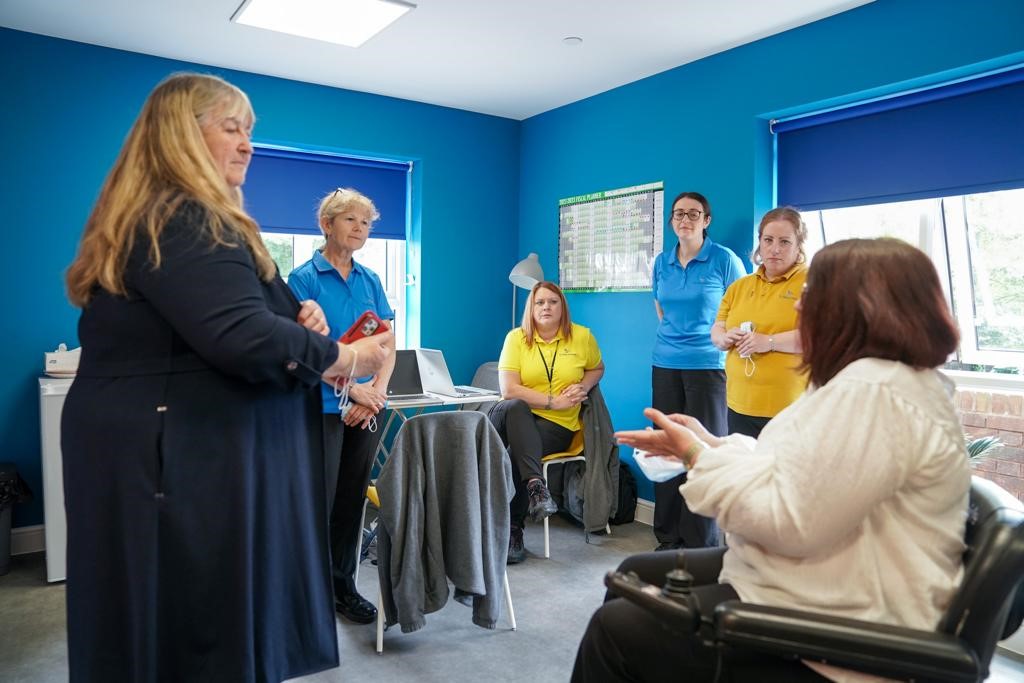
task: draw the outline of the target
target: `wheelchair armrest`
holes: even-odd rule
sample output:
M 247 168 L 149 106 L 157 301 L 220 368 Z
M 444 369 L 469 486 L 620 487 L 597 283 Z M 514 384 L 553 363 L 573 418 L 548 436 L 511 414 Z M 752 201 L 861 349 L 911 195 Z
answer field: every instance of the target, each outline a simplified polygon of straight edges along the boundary
M 663 619 L 666 627 L 674 631 L 685 634 L 695 632 L 700 624 L 700 613 L 696 604 L 691 600 L 681 602 L 665 595 L 660 587 L 643 582 L 634 573 L 608 572 L 605 577 L 605 584 L 609 591 L 632 602 L 654 613 Z
M 805 659 L 890 677 L 954 682 L 979 680 L 981 674 L 979 663 L 974 653 L 957 638 L 950 635 L 790 609 L 771 607 L 734 601 L 720 603 L 714 614 L 716 641 L 729 646 L 748 648 L 781 656 Z

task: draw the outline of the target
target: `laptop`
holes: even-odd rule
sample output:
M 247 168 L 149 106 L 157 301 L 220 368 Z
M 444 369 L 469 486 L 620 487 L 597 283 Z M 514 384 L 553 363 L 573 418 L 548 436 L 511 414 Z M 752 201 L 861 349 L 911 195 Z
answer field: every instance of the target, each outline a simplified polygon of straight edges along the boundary
M 424 391 L 444 396 L 461 398 L 479 396 L 496 395 L 495 391 L 463 385 L 454 386 L 442 351 L 434 349 L 415 349 L 417 357 L 422 387 Z
M 424 399 L 429 398 L 425 393 L 421 380 L 416 350 L 396 350 L 395 365 L 388 385 L 387 392 L 388 399 L 397 401 L 406 400 Z

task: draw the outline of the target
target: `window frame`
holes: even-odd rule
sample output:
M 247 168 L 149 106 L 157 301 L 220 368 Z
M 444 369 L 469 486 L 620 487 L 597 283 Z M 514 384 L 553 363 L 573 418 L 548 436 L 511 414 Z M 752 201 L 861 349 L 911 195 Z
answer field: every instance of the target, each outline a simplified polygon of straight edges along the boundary
M 923 204 L 918 216 L 917 238 L 915 245 L 929 256 L 936 268 L 944 294 L 960 330 L 960 344 L 951 359 L 965 365 L 981 365 L 1001 368 L 1016 367 L 1021 374 L 1003 375 L 1016 379 L 1016 386 L 1024 386 L 1024 351 L 994 350 L 979 348 L 977 329 L 978 316 L 975 305 L 976 278 L 972 266 L 972 249 L 971 234 L 966 207 L 966 194 L 913 201 Z M 817 236 L 808 240 L 812 248 L 817 243 L 823 246 L 830 244 L 827 212 L 842 211 L 843 207 L 803 211 L 810 229 L 816 228 Z M 882 206 L 893 202 L 880 203 L 863 206 Z M 809 248 L 808 258 L 813 260 L 813 252 Z M 870 238 L 876 235 L 862 235 Z

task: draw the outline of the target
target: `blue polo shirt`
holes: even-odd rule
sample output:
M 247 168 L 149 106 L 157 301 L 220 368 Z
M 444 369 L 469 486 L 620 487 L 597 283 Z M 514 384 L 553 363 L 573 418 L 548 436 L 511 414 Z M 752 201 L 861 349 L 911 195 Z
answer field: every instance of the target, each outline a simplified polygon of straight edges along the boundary
M 658 327 L 652 362 L 655 367 L 688 370 L 724 369 L 725 353 L 718 350 L 711 342 L 710 333 L 722 298 L 727 288 L 736 280 L 746 274 L 745 267 L 733 251 L 706 238 L 701 249 L 685 268 L 680 265 L 676 248 L 663 252 L 656 258 L 652 275 L 652 286 L 655 299 L 664 313 Z
M 353 266 L 347 280 L 317 250 L 311 260 L 293 270 L 288 277 L 288 284 L 300 301 L 311 299 L 317 302 L 323 310 L 330 329 L 327 335 L 338 340 L 366 310 L 371 310 L 383 320 L 394 320 L 394 313 L 387 301 L 383 287 L 376 273 L 353 260 Z M 338 399 L 334 395 L 333 387 L 321 383 L 324 413 L 335 414 L 339 413 Z M 359 381 L 368 381 L 371 377 L 363 377 Z

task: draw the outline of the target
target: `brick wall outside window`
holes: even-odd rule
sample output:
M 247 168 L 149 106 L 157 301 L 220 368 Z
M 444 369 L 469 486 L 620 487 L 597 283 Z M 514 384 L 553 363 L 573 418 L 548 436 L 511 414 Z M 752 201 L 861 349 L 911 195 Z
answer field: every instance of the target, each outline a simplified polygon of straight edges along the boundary
M 972 437 L 992 435 L 1000 438 L 1002 446 L 986 459 L 974 465 L 975 474 L 995 482 L 1024 502 L 1024 395 L 972 390 L 957 390 L 956 401 L 965 433 Z

